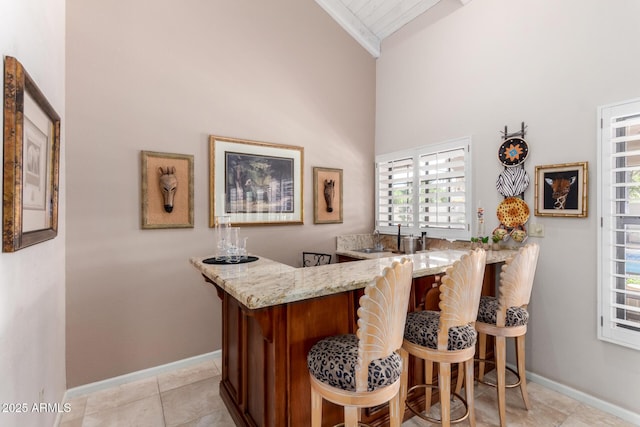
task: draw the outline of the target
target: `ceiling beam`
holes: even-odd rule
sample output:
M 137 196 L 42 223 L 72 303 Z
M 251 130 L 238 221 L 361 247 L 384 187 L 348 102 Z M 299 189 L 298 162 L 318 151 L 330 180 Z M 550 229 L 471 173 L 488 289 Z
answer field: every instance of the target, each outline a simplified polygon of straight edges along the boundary
M 422 0 L 418 1 L 414 0 L 410 1 L 405 0 L 397 2 L 391 9 L 386 10 L 384 15 L 374 23 L 369 26 L 374 33 L 382 40 L 389 36 L 409 22 L 425 12 L 429 9 L 437 4 L 440 0 Z
M 362 23 L 359 18 L 354 15 L 340 0 L 315 0 L 334 20 L 338 22 L 340 26 L 359 42 L 370 54 L 376 58 L 380 57 L 380 46 L 381 40 Z

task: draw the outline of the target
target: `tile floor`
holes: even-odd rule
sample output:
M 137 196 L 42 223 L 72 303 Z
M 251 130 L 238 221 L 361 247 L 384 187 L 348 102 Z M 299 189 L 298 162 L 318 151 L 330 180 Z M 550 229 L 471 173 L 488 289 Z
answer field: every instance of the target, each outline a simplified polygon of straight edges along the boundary
M 214 359 L 196 365 L 71 399 L 71 412 L 64 414 L 58 427 L 127 427 L 131 426 L 142 427 L 233 427 L 234 423 L 219 396 L 220 359 Z M 526 411 L 517 389 L 507 390 L 507 417 L 509 426 L 551 426 L 574 427 L 609 426 L 633 426 L 627 422 L 534 383 L 530 382 L 528 388 L 533 409 Z M 477 427 L 499 426 L 495 392 L 493 388 L 478 383 L 475 390 Z M 427 426 L 432 425 L 415 417 L 403 423 L 403 427 Z M 469 425 L 467 421 L 457 425 Z

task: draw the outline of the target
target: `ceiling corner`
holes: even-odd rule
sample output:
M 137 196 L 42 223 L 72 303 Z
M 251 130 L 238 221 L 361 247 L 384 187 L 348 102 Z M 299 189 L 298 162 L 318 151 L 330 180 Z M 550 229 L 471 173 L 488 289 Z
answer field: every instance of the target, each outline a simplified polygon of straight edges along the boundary
M 414 19 L 428 11 L 438 4 L 442 0 L 315 0 L 343 29 L 360 43 L 375 59 L 381 55 L 381 42 L 386 38 Z M 447 0 L 447 3 L 466 5 L 472 0 Z
M 338 24 L 354 38 L 375 58 L 380 57 L 380 48 L 381 40 L 355 15 L 346 7 L 342 1 L 338 0 L 315 0 Z

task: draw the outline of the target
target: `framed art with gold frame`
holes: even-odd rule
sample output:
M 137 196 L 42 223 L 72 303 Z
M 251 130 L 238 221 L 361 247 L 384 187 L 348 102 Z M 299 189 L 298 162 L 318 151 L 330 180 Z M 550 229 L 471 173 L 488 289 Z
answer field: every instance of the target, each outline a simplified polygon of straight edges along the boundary
M 147 151 L 141 151 L 141 228 L 146 229 L 171 228 L 194 228 L 194 164 L 193 155 L 188 155 Z
M 58 223 L 60 133 L 61 119 L 19 61 L 15 58 L 7 56 L 4 61 L 4 112 L 3 146 L 4 150 L 3 173 L 3 252 L 12 252 L 57 237 Z
M 318 224 L 335 223 L 343 223 L 343 173 L 342 169 L 336 169 L 317 167 L 313 167 L 314 189 L 314 223 Z
M 303 224 L 303 163 L 304 151 L 302 147 L 216 136 L 209 136 L 210 197 L 210 209 L 209 226 L 214 228 L 216 216 L 229 216 L 232 225 L 282 225 Z
M 588 201 L 588 162 L 578 162 L 549 165 L 535 166 L 535 216 L 563 217 L 587 217 Z

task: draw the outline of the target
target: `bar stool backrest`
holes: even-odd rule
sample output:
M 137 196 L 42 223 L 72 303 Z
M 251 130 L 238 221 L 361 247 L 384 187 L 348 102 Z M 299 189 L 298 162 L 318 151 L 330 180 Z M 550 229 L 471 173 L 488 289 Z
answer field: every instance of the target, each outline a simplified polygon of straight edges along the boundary
M 440 288 L 440 300 L 439 307 L 441 311 L 438 332 L 438 350 L 448 350 L 448 332 L 451 327 L 467 325 L 474 325 L 477 317 L 486 261 L 486 252 L 481 248 L 464 255 L 445 271 Z
M 500 327 L 504 327 L 506 323 L 506 313 L 508 308 L 513 307 L 521 307 L 526 308 L 529 302 L 536 269 L 539 252 L 539 244 L 529 244 L 520 248 L 515 256 L 507 260 L 503 266 L 500 275 L 499 300 L 499 306 L 496 316 L 496 326 Z
M 330 254 L 311 252 L 303 252 L 303 267 L 317 266 L 321 265 L 330 264 L 331 262 L 332 255 Z
M 406 258 L 399 262 L 394 262 L 391 267 L 384 268 L 383 273 L 366 286 L 365 293 L 359 300 L 357 336 L 359 340 L 358 355 L 358 363 L 356 367 L 356 392 L 367 391 L 368 383 L 368 368 L 371 361 L 387 357 L 402 346 L 403 338 L 412 280 L 413 263 Z

